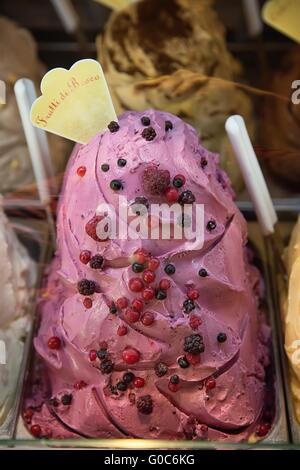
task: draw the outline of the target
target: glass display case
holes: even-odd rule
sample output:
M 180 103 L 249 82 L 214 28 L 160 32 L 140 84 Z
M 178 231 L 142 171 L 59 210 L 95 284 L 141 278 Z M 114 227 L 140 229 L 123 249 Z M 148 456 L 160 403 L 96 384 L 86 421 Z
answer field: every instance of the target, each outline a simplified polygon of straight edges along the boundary
M 6 360 L 5 371 L 1 359 L 1 328 L 6 335 L 7 322 L 0 322 L 0 397 L 0 449 L 10 447 L 30 449 L 51 448 L 142 449 L 300 449 L 300 424 L 297 419 L 293 397 L 299 389 L 290 387 L 291 373 L 285 351 L 285 322 L 289 284 L 289 274 L 282 258 L 300 211 L 300 101 L 295 94 L 300 77 L 300 47 L 296 42 L 267 25 L 260 14 L 265 1 L 140 0 L 113 12 L 104 1 L 73 0 L 73 9 L 57 8 L 56 2 L 20 1 L 11 2 L 3 0 L 0 7 L 0 49 L 3 53 L 3 67 L 0 63 L 0 79 L 5 83 L 6 95 L 0 107 L 0 165 L 4 210 L 20 240 L 35 263 L 36 273 L 26 308 L 30 321 Z M 133 368 L 142 377 L 135 377 L 121 390 L 122 382 L 105 384 L 103 395 L 92 392 L 89 399 L 79 398 L 88 374 L 74 384 L 78 411 L 65 411 L 75 397 L 61 391 L 70 379 L 66 364 L 77 370 L 100 360 L 98 371 L 109 357 L 99 357 L 99 351 L 107 349 L 107 343 L 97 351 L 83 338 L 84 334 L 94 335 L 85 321 L 77 331 L 60 303 L 68 300 L 64 291 L 80 289 L 80 281 L 73 281 L 79 273 L 83 280 L 96 286 L 92 293 L 85 291 L 83 302 L 76 300 L 74 311 L 83 303 L 86 316 L 93 304 L 97 283 L 86 279 L 87 269 L 100 270 L 106 265 L 111 270 L 131 266 L 136 278 L 142 277 L 149 295 L 157 296 L 158 291 L 167 297 L 170 281 L 164 278 L 166 289 L 145 280 L 145 272 L 154 276 L 149 266 L 152 254 L 139 262 L 123 248 L 122 256 L 116 250 L 118 261 L 104 259 L 99 244 L 94 255 L 84 246 L 101 241 L 92 226 L 86 224 L 82 234 L 78 228 L 84 198 L 91 221 L 97 190 L 104 199 L 124 188 L 126 179 L 147 189 L 152 196 L 166 196 L 168 203 L 179 201 L 187 178 L 194 183 L 191 171 L 211 171 L 206 184 L 196 176 L 203 200 L 215 208 L 217 222 L 223 217 L 217 184 L 221 185 L 225 200 L 233 194 L 226 176 L 218 167 L 216 153 L 220 154 L 221 167 L 228 175 L 236 195 L 234 200 L 246 219 L 249 235 L 248 262 L 263 274 L 254 287 L 258 309 L 266 320 L 262 330 L 271 332 L 270 364 L 264 351 L 268 340 L 260 338 L 258 366 L 244 375 L 252 388 L 260 393 L 260 382 L 265 383 L 268 406 L 261 406 L 260 414 L 248 433 L 245 411 L 254 414 L 257 403 L 236 404 L 243 427 L 226 415 L 227 398 L 220 398 L 210 410 L 209 397 L 203 398 L 206 380 L 198 378 L 207 420 L 202 423 L 190 412 L 183 432 L 178 432 L 175 439 L 158 438 L 161 433 L 138 431 L 134 438 L 118 414 L 111 417 L 112 398 L 120 401 L 120 392 L 139 396 L 150 366 Z M 200 164 L 193 170 L 183 143 L 171 149 L 185 156 L 179 158 L 169 154 L 169 175 L 178 167 L 186 176 L 179 174 L 168 180 L 162 192 L 155 192 L 164 182 L 162 173 L 153 193 L 153 175 L 144 174 L 138 183 L 133 177 L 139 165 L 123 177 L 131 158 L 143 165 L 151 153 L 134 155 L 137 139 L 126 135 L 116 148 L 110 141 L 101 148 L 101 155 L 110 156 L 107 148 L 119 152 L 113 181 L 103 189 L 113 165 L 94 157 L 95 148 L 102 145 L 97 136 L 84 146 L 58 136 L 40 137 L 45 154 L 52 157 L 41 181 L 41 173 L 33 163 L 32 152 L 14 93 L 14 85 L 19 78 L 29 78 L 38 87 L 46 71 L 56 67 L 70 68 L 76 61 L 87 58 L 98 59 L 103 68 L 117 115 L 129 110 L 141 113 L 152 108 L 178 117 L 195 128 L 203 147 Z M 251 201 L 225 130 L 226 118 L 236 114 L 243 115 L 279 219 L 275 236 L 263 236 Z M 37 306 L 50 299 L 54 297 L 52 309 L 61 309 L 59 320 L 64 326 L 64 339 L 69 348 L 64 364 L 66 377 L 64 384 L 59 372 L 57 382 L 52 375 L 63 366 L 54 343 L 45 351 L 46 333 L 53 331 L 52 341 L 57 340 L 60 326 L 52 322 L 47 309 L 47 325 L 40 330 L 41 312 Z M 142 117 L 135 129 L 148 144 L 163 132 L 164 145 L 173 130 L 173 124 L 163 114 L 164 124 L 152 113 Z M 232 220 L 239 218 L 229 202 L 221 238 L 213 239 L 216 226 L 207 226 L 202 257 L 224 239 Z M 234 263 L 240 263 L 233 255 L 225 274 L 216 271 L 215 278 L 234 291 L 240 289 Z M 131 311 L 138 314 L 141 328 L 125 322 L 125 313 L 121 313 L 124 331 L 130 328 L 144 334 L 143 341 L 164 343 L 160 333 L 145 334 L 140 310 L 136 303 Z M 90 168 L 82 164 L 87 156 L 96 160 L 94 190 L 82 188 L 76 179 L 83 181 Z M 101 410 L 101 422 L 112 421 L 105 431 L 107 438 L 97 438 L 97 411 L 93 422 L 89 407 L 94 399 Z M 166 397 L 178 384 L 172 374 L 168 385 L 155 385 L 160 394 Z M 231 358 L 221 371 L 215 370 L 211 377 L 214 382 L 231 367 L 236 358 Z M 184 249 L 178 259 L 190 256 L 189 263 L 180 273 L 183 278 L 196 259 Z M 110 138 L 118 135 L 121 120 L 108 125 Z M 170 368 L 185 375 L 185 366 L 176 359 Z M 108 312 L 120 314 L 121 307 L 107 301 Z M 185 141 L 191 138 L 190 148 L 197 154 L 197 145 L 185 128 Z M 47 362 L 51 377 L 44 378 L 44 367 L 39 355 Z M 218 297 L 220 290 L 216 280 L 215 289 L 219 304 L 228 302 L 228 298 Z M 164 170 L 165 154 L 157 146 L 157 154 Z M 63 280 L 62 285 L 52 272 L 59 261 L 63 264 L 56 270 Z M 132 157 L 123 149 L 132 138 Z M 111 272 L 105 286 L 114 286 L 115 278 Z M 62 186 L 65 200 L 61 198 L 57 220 L 57 205 Z M 168 258 L 156 247 L 161 264 Z M 198 284 L 189 280 L 187 284 L 189 293 Z M 187 297 L 194 310 L 198 297 Z M 149 307 L 148 298 L 133 298 Z M 110 327 L 97 323 L 99 330 L 110 331 Z M 184 387 L 196 378 L 185 376 Z M 205 360 L 198 369 L 212 368 Z M 184 416 L 184 403 L 175 407 Z M 87 423 L 77 413 L 88 413 Z M 206 294 L 200 290 L 199 312 L 202 300 Z M 73 235 L 69 241 L 64 223 Z M 244 323 L 241 327 L 241 338 L 248 326 Z M 127 370 L 118 362 L 117 372 Z M 80 265 L 74 246 L 80 249 Z M 147 409 L 140 422 L 147 422 Z M 218 202 L 210 203 L 211 192 Z M 137 189 L 135 196 L 146 199 Z M 10 252 L 8 258 L 19 266 Z M 236 437 L 246 431 L 244 440 Z M 58 245 L 54 227 L 57 222 Z M 219 259 L 223 244 L 215 256 Z M 211 362 L 219 354 L 213 351 Z M 186 399 L 194 403 L 187 391 Z M 4 312 L 7 300 L 3 294 Z M 104 396 L 109 405 L 100 402 Z M 40 426 L 46 422 L 43 434 Z M 165 269 L 164 274 L 174 279 Z M 35 412 L 39 417 L 32 421 Z

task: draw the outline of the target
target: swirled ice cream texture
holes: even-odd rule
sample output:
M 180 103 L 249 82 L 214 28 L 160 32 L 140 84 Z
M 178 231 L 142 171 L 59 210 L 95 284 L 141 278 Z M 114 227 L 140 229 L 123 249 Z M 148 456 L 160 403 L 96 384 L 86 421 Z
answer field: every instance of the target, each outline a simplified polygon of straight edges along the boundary
M 218 167 L 218 156 L 203 148 L 194 129 L 175 116 L 165 113 L 148 110 L 143 113 L 129 112 L 120 117 L 117 132 L 106 131 L 96 136 L 89 144 L 77 147 L 72 154 L 66 173 L 58 211 L 56 256 L 50 267 L 44 297 L 40 303 L 41 325 L 34 343 L 45 371 L 31 398 L 27 399 L 26 406 L 35 410 L 29 426 L 38 425 L 42 434 L 57 437 L 132 437 L 171 439 L 216 439 L 238 441 L 247 438 L 255 428 L 263 412 L 265 392 L 265 368 L 268 364 L 269 330 L 261 319 L 258 307 L 259 273 L 247 260 L 245 248 L 247 237 L 246 223 L 233 200 L 230 184 L 226 176 Z M 145 171 L 149 166 L 169 171 L 171 182 L 178 173 L 187 180 L 179 192 L 190 190 L 198 203 L 205 204 L 205 227 L 210 220 L 217 222 L 212 230 L 205 229 L 204 247 L 196 251 L 189 240 L 119 240 L 97 241 L 87 234 L 86 225 L 94 216 L 99 203 L 105 201 L 117 207 L 119 193 L 133 201 L 139 196 L 147 197 L 149 203 L 154 201 L 166 202 L 165 193 L 154 196 L 146 193 L 142 182 Z M 161 279 L 169 279 L 171 285 L 165 300 L 153 299 L 144 304 L 143 312 L 152 312 L 155 321 L 147 327 L 141 320 L 131 324 L 126 318 L 125 309 L 112 313 L 111 304 L 124 296 L 130 302 L 141 295 L 130 291 L 128 285 L 131 278 L 143 279 L 143 273 L 133 273 L 131 264 L 117 268 L 107 262 L 102 269 L 93 269 L 80 261 L 80 253 L 85 250 L 101 255 L 105 260 L 132 259 L 133 252 L 142 248 L 160 260 L 155 282 L 149 286 L 156 287 Z M 184 339 L 197 334 L 202 337 L 205 349 L 197 357 L 201 361 L 184 368 L 180 367 L 178 359 L 185 356 Z M 92 308 L 85 308 L 83 301 L 85 297 L 78 292 L 78 282 L 84 279 L 93 280 L 98 286 L 97 292 L 87 297 L 92 300 Z M 114 368 L 109 374 L 100 372 L 101 359 L 90 360 L 90 351 L 104 348 Z M 125 391 L 115 389 L 127 371 L 144 380 L 144 386 L 137 389 L 132 381 Z M 183 305 L 191 288 L 200 293 L 190 314 L 184 311 Z M 157 135 L 150 142 L 141 136 L 145 128 L 140 120 L 145 115 Z M 139 360 L 133 364 L 125 363 L 123 353 L 127 347 L 139 352 Z M 59 349 L 50 349 L 48 343 L 50 337 L 60 338 Z M 157 366 L 160 362 L 167 366 L 167 372 L 160 377 L 157 373 Z M 109 185 L 115 179 L 121 181 L 122 189 L 116 192 Z M 167 264 L 175 265 L 176 273 L 168 275 L 163 270 Z M 179 384 L 169 387 L 173 375 L 179 375 Z M 128 331 L 124 336 L 118 336 L 118 328 L 125 325 Z M 125 167 L 119 167 L 117 162 L 121 157 L 127 161 Z M 217 341 L 220 333 L 225 333 L 225 342 Z M 109 164 L 109 171 L 102 172 L 102 164 Z M 172 122 L 172 129 L 166 130 L 166 121 Z M 206 270 L 207 277 L 198 275 L 201 269 Z M 211 389 L 206 385 L 213 380 L 216 384 Z M 70 403 L 64 404 L 66 395 L 71 396 Z M 79 167 L 84 167 L 86 171 L 78 174 Z

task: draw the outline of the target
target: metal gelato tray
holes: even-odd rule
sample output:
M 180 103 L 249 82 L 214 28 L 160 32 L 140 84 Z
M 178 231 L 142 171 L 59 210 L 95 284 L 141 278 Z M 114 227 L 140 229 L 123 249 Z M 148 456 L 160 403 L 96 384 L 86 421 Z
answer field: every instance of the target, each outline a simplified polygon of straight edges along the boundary
M 16 429 L 19 417 L 20 407 L 22 396 L 23 386 L 26 380 L 26 374 L 28 367 L 28 360 L 32 346 L 32 339 L 35 321 L 35 310 L 36 300 L 46 259 L 49 246 L 49 231 L 47 226 L 44 222 L 30 219 L 11 219 L 12 224 L 20 240 L 25 247 L 36 264 L 35 281 L 30 297 L 27 309 L 25 313 L 30 316 L 29 323 L 24 340 L 21 362 L 19 368 L 18 379 L 16 385 L 11 392 L 11 399 L 3 421 L 0 425 L 0 440 L 10 439 L 14 439 L 16 435 Z
M 248 221 L 249 240 L 254 248 L 261 263 L 262 274 L 265 282 L 266 292 L 266 299 L 268 311 L 268 320 L 272 333 L 272 349 L 274 364 L 275 378 L 275 405 L 276 409 L 273 427 L 262 443 L 276 444 L 289 442 L 289 433 L 287 413 L 287 409 L 285 399 L 283 380 L 281 365 L 280 351 L 278 345 L 278 333 L 276 317 L 276 313 L 274 299 L 274 286 L 273 279 L 275 274 L 272 270 L 272 266 L 270 262 L 268 242 L 264 238 L 261 233 L 260 227 L 256 221 Z M 254 218 L 254 214 L 246 214 L 247 218 Z
M 135 448 L 135 443 L 138 448 L 182 448 L 186 449 L 201 448 L 216 448 L 214 449 L 227 448 L 234 449 L 269 448 L 288 445 L 289 441 L 289 434 L 285 400 L 279 354 L 275 312 L 274 307 L 274 298 L 271 267 L 267 253 L 267 248 L 256 221 L 249 221 L 249 239 L 256 253 L 258 259 L 262 268 L 266 287 L 266 297 L 268 320 L 272 330 L 272 345 L 274 361 L 275 399 L 276 413 L 273 426 L 266 438 L 256 443 L 253 437 L 247 442 L 236 444 L 216 442 L 198 441 L 163 441 L 123 439 L 119 440 L 109 439 L 90 439 L 60 440 L 62 441 L 48 439 L 34 440 L 25 429 L 23 425 L 19 423 L 18 431 L 15 440 L 10 442 L 13 445 L 39 448 L 46 447 L 58 446 L 61 448 L 66 448 L 73 447 L 78 448 L 82 447 L 99 448 L 109 448 L 113 449 L 120 448 Z M 19 396 L 21 396 L 24 382 L 23 378 L 29 374 L 26 364 L 26 360 L 20 381 L 21 385 L 19 392 Z M 247 214 L 247 218 L 253 219 L 253 214 Z M 5 445 L 0 436 L 0 446 Z

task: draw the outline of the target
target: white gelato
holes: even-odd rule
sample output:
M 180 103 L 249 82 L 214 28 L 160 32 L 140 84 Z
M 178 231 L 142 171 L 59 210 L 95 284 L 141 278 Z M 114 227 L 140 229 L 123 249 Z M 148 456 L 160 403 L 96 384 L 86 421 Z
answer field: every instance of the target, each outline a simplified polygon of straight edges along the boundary
M 3 202 L 1 196 L 0 201 L 0 269 L 1 273 L 0 292 L 0 340 L 1 344 L 0 371 L 0 426 L 6 417 L 13 398 L 22 359 L 24 344 L 24 339 L 30 324 L 30 313 L 28 309 L 31 293 L 29 288 L 33 286 L 35 278 L 35 267 L 33 262 L 30 258 L 25 249 L 20 243 L 3 211 Z

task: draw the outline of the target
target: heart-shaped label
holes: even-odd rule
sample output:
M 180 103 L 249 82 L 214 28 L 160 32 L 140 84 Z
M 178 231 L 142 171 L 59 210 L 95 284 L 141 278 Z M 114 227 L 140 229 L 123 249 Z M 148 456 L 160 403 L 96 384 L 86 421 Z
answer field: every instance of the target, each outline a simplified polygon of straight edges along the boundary
M 96 2 L 101 4 L 105 6 L 114 10 L 119 10 L 126 7 L 127 6 L 132 3 L 134 3 L 139 0 L 95 0 Z
M 264 6 L 262 14 L 264 21 L 269 25 L 273 27 L 297 42 L 300 42 L 300 0 L 269 0 Z
M 33 104 L 31 110 L 31 120 L 34 126 L 80 143 L 86 143 L 99 132 L 106 128 L 110 122 L 117 119 L 111 97 L 101 65 L 97 61 L 90 59 L 85 59 L 77 62 L 68 70 L 61 68 L 57 68 L 50 71 L 43 78 L 41 84 L 41 90 L 42 94 Z

